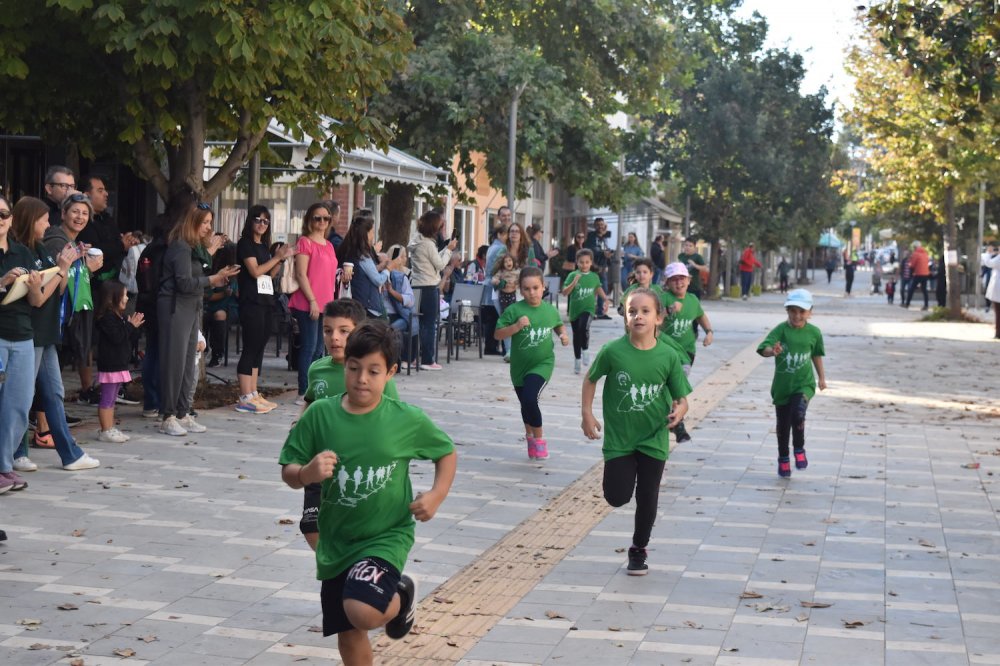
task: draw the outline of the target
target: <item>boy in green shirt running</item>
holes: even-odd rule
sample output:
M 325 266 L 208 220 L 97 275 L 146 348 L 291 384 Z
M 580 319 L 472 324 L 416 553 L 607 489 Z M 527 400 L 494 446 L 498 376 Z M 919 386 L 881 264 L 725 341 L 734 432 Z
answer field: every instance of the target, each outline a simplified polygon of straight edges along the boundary
M 542 415 L 538 403 L 540 393 L 551 377 L 555 362 L 552 332 L 556 333 L 564 347 L 570 343 L 560 316 L 552 304 L 542 301 L 544 286 L 543 274 L 538 267 L 528 267 L 522 268 L 518 280 L 520 289 L 524 299 L 507 307 L 497 322 L 495 337 L 498 341 L 511 337 L 511 359 L 510 376 L 520 403 L 529 459 L 548 459 L 547 442 L 544 438 L 542 427 Z
M 328 355 L 314 361 L 308 369 L 308 386 L 304 398 L 303 413 L 310 404 L 318 399 L 337 396 L 345 392 L 344 369 L 346 340 L 356 327 L 367 319 L 367 315 L 361 303 L 351 298 L 341 298 L 330 302 L 325 306 L 323 316 L 323 339 Z M 321 499 L 321 485 L 317 483 L 306 486 L 304 490 L 303 511 L 299 529 L 310 546 L 315 552 L 319 537 L 318 519 Z M 399 400 L 395 379 L 390 379 L 385 388 L 385 396 Z
M 646 575 L 646 551 L 657 512 L 660 479 L 669 453 L 669 437 L 667 429 L 680 421 L 688 410 L 686 397 L 692 390 L 683 372 L 678 354 L 658 338 L 657 329 L 663 318 L 663 306 L 659 298 L 649 290 L 641 288 L 630 293 L 626 300 L 627 335 L 603 345 L 582 384 L 582 430 L 589 439 L 599 439 L 601 426 L 591 412 L 597 384 L 601 377 L 606 377 L 602 397 L 602 408 L 606 426 L 603 445 L 604 468 L 603 491 L 605 499 L 611 506 L 619 507 L 629 502 L 634 492 L 636 500 L 633 542 L 628 551 L 627 575 Z
M 588 249 L 577 250 L 576 259 L 577 270 L 571 272 L 566 276 L 561 293 L 568 297 L 568 315 L 573 333 L 574 362 L 574 373 L 580 374 L 582 365 L 589 366 L 589 334 L 591 321 L 595 317 L 598 297 L 603 298 L 604 310 L 601 314 L 606 314 L 610 300 L 602 288 L 599 275 L 590 271 L 593 265 L 593 252 Z
M 688 291 L 691 279 L 686 266 L 678 261 L 667 265 L 665 272 L 667 289 L 663 297 L 665 316 L 663 327 L 663 335 L 671 337 L 683 352 L 682 363 L 685 376 L 689 376 L 696 354 L 696 335 L 693 325 L 698 322 L 705 330 L 705 337 L 702 345 L 708 347 L 714 339 L 714 334 L 707 314 L 703 311 L 700 300 Z M 681 421 L 673 430 L 678 444 L 692 439 Z
M 414 577 L 400 574 L 414 542 L 414 518 L 423 522 L 432 518 L 447 495 L 455 475 L 456 457 L 452 440 L 418 408 L 384 396 L 384 388 L 393 375 L 400 347 L 396 332 L 380 319 L 363 322 L 348 338 L 345 350 L 345 395 L 312 403 L 291 431 L 279 456 L 282 481 L 295 490 L 311 483 L 323 483 L 319 544 L 316 551 L 317 577 L 322 583 L 323 635 L 338 634 L 338 647 L 344 664 L 373 664 L 373 652 L 366 633 L 383 626 L 389 638 L 400 639 L 411 630 L 418 591 Z M 432 488 L 414 497 L 409 476 L 410 460 L 434 460 L 435 472 Z
M 789 437 L 790 432 L 794 451 L 796 469 L 806 469 L 808 464 L 804 446 L 804 427 L 808 402 L 815 394 L 817 383 L 820 390 L 825 390 L 826 384 L 823 360 L 825 353 L 822 333 L 816 326 L 807 323 L 812 313 L 813 302 L 810 291 L 796 288 L 789 293 L 785 304 L 788 320 L 775 327 L 757 348 L 757 353 L 764 357 L 775 357 L 775 372 L 771 388 L 771 393 L 776 412 L 778 448 L 778 475 L 790 478 Z

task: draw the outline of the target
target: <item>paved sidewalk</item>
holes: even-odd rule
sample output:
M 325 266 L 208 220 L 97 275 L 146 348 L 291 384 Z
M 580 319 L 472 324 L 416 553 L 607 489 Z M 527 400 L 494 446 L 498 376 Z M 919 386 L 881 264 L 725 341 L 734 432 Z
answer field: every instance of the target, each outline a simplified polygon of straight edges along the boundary
M 995 391 L 996 346 L 986 325 L 921 324 L 918 313 L 884 305 L 878 297 L 839 298 L 837 283 L 817 287 L 816 323 L 826 334 L 830 388 L 811 404 L 806 436 L 812 466 L 784 481 L 775 476 L 773 414 L 767 396 L 772 361 L 758 363 L 693 430 L 694 441 L 675 450 L 667 466 L 647 577 L 630 579 L 623 571 L 633 509 L 589 513 L 584 507 L 601 505 L 599 484 L 581 500 L 577 540 L 560 551 L 537 548 L 545 575 L 492 624 L 475 615 L 452 617 L 456 632 L 482 635 L 455 659 L 449 636 L 421 632 L 426 614 L 417 617 L 418 632 L 375 658 L 378 663 L 417 663 L 404 655 L 438 641 L 447 656 L 428 663 L 507 664 L 819 664 L 850 659 L 862 664 L 999 664 L 1000 537 L 995 509 L 1000 398 Z M 297 531 L 301 494 L 281 485 L 275 459 L 296 408 L 289 404 L 268 415 L 242 415 L 220 408 L 202 416 L 210 432 L 181 440 L 162 436 L 131 407 L 119 410 L 134 440 L 124 445 L 83 443 L 105 466 L 75 475 L 58 470 L 53 452 L 32 452 L 42 470 L 29 476 L 30 489 L 0 498 L 10 542 L 0 545 L 0 661 L 5 664 L 68 663 L 79 653 L 87 666 L 120 663 L 122 651 L 136 664 L 263 664 L 328 663 L 337 656 L 335 642 L 310 629 L 319 625 L 317 585 L 311 555 Z M 599 443 L 585 441 L 579 430 L 579 379 L 572 374 L 571 351 L 559 349 L 556 373 L 545 392 L 544 410 L 552 457 L 546 464 L 526 460 L 515 398 L 503 363 L 466 356 L 439 372 L 399 378 L 401 396 L 427 409 L 459 444 L 459 473 L 452 493 L 435 519 L 419 526 L 409 569 L 420 574 L 425 608 L 453 606 L 433 590 L 490 558 L 496 545 L 541 515 L 600 460 Z M 700 350 L 692 379 L 697 397 L 724 382 L 730 360 L 783 318 L 780 296 L 768 294 L 750 301 L 707 303 L 717 334 L 716 345 Z M 621 331 L 618 319 L 594 325 L 595 348 Z M 414 465 L 415 489 L 429 486 L 432 466 Z M 503 573 L 492 572 L 498 595 L 505 585 Z M 267 375 L 292 381 L 290 373 L 273 369 Z M 801 600 L 832 605 L 805 609 Z

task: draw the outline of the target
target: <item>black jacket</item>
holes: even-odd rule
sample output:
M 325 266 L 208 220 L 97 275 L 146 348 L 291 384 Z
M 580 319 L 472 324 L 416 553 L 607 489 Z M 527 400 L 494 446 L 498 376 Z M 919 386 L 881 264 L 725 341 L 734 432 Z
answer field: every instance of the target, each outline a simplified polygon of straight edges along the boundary
M 123 318 L 110 311 L 105 313 L 95 324 L 98 331 L 98 351 L 97 366 L 99 372 L 117 372 L 127 370 L 132 351 L 133 345 L 139 334 L 139 330 Z

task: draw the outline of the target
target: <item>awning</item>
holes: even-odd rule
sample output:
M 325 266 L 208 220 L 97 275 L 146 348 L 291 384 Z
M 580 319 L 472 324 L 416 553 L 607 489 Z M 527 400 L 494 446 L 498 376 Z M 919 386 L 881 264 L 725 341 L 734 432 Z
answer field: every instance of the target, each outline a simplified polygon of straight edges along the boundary
M 843 242 L 836 237 L 832 232 L 826 232 L 821 235 L 817 246 L 821 247 L 838 249 L 843 247 Z
M 661 219 L 674 223 L 679 223 L 683 221 L 683 216 L 668 205 L 653 197 L 643 197 L 642 201 L 653 209 Z

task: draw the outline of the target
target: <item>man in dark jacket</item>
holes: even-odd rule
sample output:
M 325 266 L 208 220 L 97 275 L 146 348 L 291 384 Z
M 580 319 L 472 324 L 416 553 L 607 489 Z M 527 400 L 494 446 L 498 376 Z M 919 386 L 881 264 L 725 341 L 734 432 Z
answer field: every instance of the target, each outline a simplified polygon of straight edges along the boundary
M 100 272 L 92 276 L 92 289 L 95 297 L 99 297 L 101 285 L 108 280 L 117 279 L 123 262 L 129 248 L 137 244 L 138 240 L 132 233 L 122 234 L 108 210 L 109 196 L 103 178 L 90 175 L 83 183 L 84 192 L 89 197 L 93 210 L 93 215 L 89 223 L 80 233 L 78 240 L 102 250 L 104 257 L 104 266 Z
M 595 229 L 589 232 L 583 247 L 590 249 L 594 254 L 594 271 L 598 273 L 602 288 L 607 294 L 608 286 L 608 268 L 613 251 L 609 246 L 611 234 L 604 219 L 599 217 L 594 220 Z M 597 310 L 599 314 L 595 319 L 612 319 L 605 312 L 604 299 L 598 296 L 597 301 Z
M 61 224 L 62 218 L 61 204 L 70 193 L 76 191 L 76 183 L 74 173 L 66 166 L 54 165 L 49 168 L 45 174 L 43 200 L 50 207 L 49 218 L 50 226 L 57 226 Z

